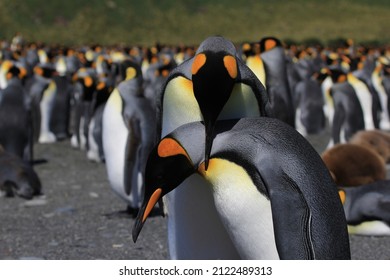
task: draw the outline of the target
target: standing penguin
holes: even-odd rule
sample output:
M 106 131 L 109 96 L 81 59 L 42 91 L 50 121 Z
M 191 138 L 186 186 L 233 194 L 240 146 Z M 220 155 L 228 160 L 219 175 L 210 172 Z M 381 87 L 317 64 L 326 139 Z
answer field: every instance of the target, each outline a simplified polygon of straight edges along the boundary
M 89 109 L 91 117 L 88 126 L 88 134 L 87 157 L 88 159 L 93 161 L 100 162 L 104 161 L 104 156 L 102 134 L 102 120 L 104 108 L 112 90 L 112 88 L 107 85 L 107 79 L 102 78 L 96 87 L 93 99 L 90 105 L 91 105 Z
M 309 134 L 318 134 L 325 129 L 326 123 L 324 108 L 325 104 L 322 91 L 321 86 L 324 76 L 319 73 L 315 73 L 312 77 L 301 80 L 296 85 L 294 93 L 294 98 L 296 102 L 295 123 L 295 127 L 303 136 L 307 136 Z
M 208 182 L 207 187 L 212 194 L 213 200 L 196 200 L 197 209 L 211 207 L 206 203 L 213 203 L 224 228 L 241 259 L 350 259 L 350 253 L 346 222 L 341 202 L 334 182 L 318 154 L 304 138 L 295 130 L 279 120 L 262 117 L 217 122 L 215 129 L 216 133 L 209 161 L 209 168 L 205 170 L 205 158 L 202 152 L 204 145 L 204 125 L 200 122 L 189 123 L 180 127 L 162 139 L 150 154 L 145 173 L 146 186 L 144 203 L 137 217 L 133 230 L 133 239 L 136 240 L 143 225 L 155 203 L 163 196 L 178 186 L 188 177 L 196 173 Z M 214 247 L 209 247 L 209 255 L 197 255 L 197 247 L 187 254 L 186 258 L 231 258 L 236 256 L 227 256 L 222 252 L 213 252 Z M 209 230 L 208 223 L 199 228 L 191 219 L 181 221 L 196 235 L 200 235 Z M 216 242 L 220 237 L 220 232 L 211 238 Z M 184 231 L 176 234 L 186 234 Z
M 295 127 L 295 114 L 292 97 L 287 74 L 287 58 L 285 54 L 284 49 L 280 40 L 274 37 L 264 37 L 254 46 L 258 46 L 258 51 L 254 50 L 254 57 L 247 60 L 247 65 L 255 72 L 257 76 L 264 85 L 267 91 L 271 110 L 274 117 L 279 119 L 287 123 L 293 127 Z
M 49 118 L 53 106 L 55 89 L 55 85 L 51 78 L 52 74 L 54 70 L 50 64 L 38 64 L 34 69 L 34 74 L 26 86 L 26 88 L 31 99 L 31 108 L 33 120 L 34 134 L 34 142 L 47 143 L 54 142 L 56 139 L 55 135 L 50 131 L 49 124 Z
M 17 66 L 13 65 L 8 69 L 6 76 L 7 78 L 7 84 L 6 88 L 0 91 L 0 143 L 4 148 L 8 152 L 16 155 L 28 162 L 33 160 L 33 132 L 31 112 L 30 103 L 30 99 L 25 90 L 20 79 L 21 71 Z
M 331 71 L 332 75 L 333 85 L 330 92 L 334 103 L 334 113 L 332 125 L 332 136 L 328 148 L 338 143 L 345 143 L 351 138 L 353 134 L 361 130 L 375 129 L 374 128 L 372 109 L 372 97 L 370 92 L 365 84 L 350 73 L 347 74 L 339 70 L 335 69 Z
M 244 117 L 256 117 L 267 114 L 268 99 L 264 87 L 255 75 L 238 56 L 234 44 L 222 37 L 210 37 L 201 43 L 193 58 L 187 60 L 178 66 L 170 73 L 164 86 L 157 97 L 157 137 L 164 136 L 184 124 L 195 121 L 204 121 L 205 138 L 203 150 L 206 170 L 208 163 L 208 156 L 212 147 L 214 125 L 217 119 L 234 119 Z M 199 258 L 219 256 L 209 255 L 210 249 L 230 258 L 237 258 L 238 255 L 234 246 L 228 246 L 230 238 L 223 230 L 223 226 L 217 217 L 217 212 L 210 203 L 211 207 L 203 208 L 197 207 L 196 202 L 201 199 L 212 202 L 212 193 L 205 187 L 205 183 L 195 176 L 183 182 L 183 186 L 170 193 L 166 198 L 168 222 L 168 240 L 170 257 L 174 259 L 187 258 L 189 252 L 196 250 Z M 187 213 L 191 220 L 201 228 L 206 224 L 210 225 L 209 230 L 198 235 L 185 225 L 184 221 L 188 218 Z M 213 237 L 215 232 L 222 233 L 216 241 Z
M 54 97 L 54 101 L 49 123 L 50 129 L 55 135 L 57 140 L 62 140 L 68 138 L 70 135 L 69 129 L 70 117 L 70 103 L 71 97 L 73 90 L 73 86 L 70 77 L 68 76 L 65 59 L 64 57 L 60 56 L 55 64 L 58 74 L 53 76 L 53 80 L 56 87 L 56 91 Z
M 143 175 L 148 154 L 155 142 L 156 136 L 155 112 L 150 103 L 143 95 L 142 90 L 142 73 L 139 65 L 135 62 L 128 60 L 126 70 L 126 79 L 118 85 L 111 94 L 105 106 L 103 113 L 103 146 L 109 182 L 113 190 L 117 194 L 128 203 L 128 212 L 133 214 L 137 212 L 141 204 L 143 189 L 143 182 L 139 182 Z

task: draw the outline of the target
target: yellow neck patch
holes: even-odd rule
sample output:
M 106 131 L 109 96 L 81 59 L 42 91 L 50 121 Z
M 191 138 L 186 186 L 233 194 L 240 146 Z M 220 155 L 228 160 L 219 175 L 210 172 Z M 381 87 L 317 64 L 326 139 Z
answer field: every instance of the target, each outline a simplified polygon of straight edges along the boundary
M 88 76 L 84 78 L 84 83 L 86 87 L 91 87 L 93 83 L 93 79 L 90 77 Z
M 207 59 L 205 54 L 202 53 L 197 55 L 196 56 L 194 59 L 191 70 L 192 75 L 195 75 L 199 70 L 205 64 Z
M 128 67 L 126 70 L 126 80 L 128 80 L 133 79 L 136 75 L 137 73 L 135 68 L 133 67 Z
M 159 143 L 158 148 L 158 155 L 161 157 L 166 157 L 173 156 L 181 154 L 185 156 L 189 159 L 189 157 L 187 153 L 181 145 L 175 140 L 171 138 L 165 138 Z
M 231 78 L 235 79 L 237 76 L 237 65 L 236 60 L 233 56 L 229 55 L 228 55 L 223 58 L 224 65 L 228 72 Z
M 346 199 L 346 195 L 345 191 L 341 190 L 338 191 L 339 195 L 339 196 L 341 200 L 342 204 L 344 204 Z
M 35 67 L 34 69 L 34 73 L 35 73 L 40 76 L 43 76 L 43 72 L 44 72 L 42 68 L 38 67 Z

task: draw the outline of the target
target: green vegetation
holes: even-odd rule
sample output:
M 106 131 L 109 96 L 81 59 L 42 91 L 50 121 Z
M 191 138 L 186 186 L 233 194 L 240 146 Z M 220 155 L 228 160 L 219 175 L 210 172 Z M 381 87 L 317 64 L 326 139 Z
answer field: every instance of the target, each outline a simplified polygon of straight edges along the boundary
M 177 44 L 197 44 L 208 36 L 220 34 L 235 42 L 254 41 L 264 36 L 274 35 L 284 40 L 300 41 L 317 40 L 325 43 L 338 38 L 351 38 L 358 42 L 376 42 L 387 45 L 390 41 L 389 25 L 390 1 L 386 0 L 251 0 L 244 1 L 234 0 L 91 0 L 64 1 L 53 0 L 0 0 L 0 39 L 10 40 L 16 32 L 21 32 L 27 41 L 40 41 L 48 43 L 71 44 L 88 44 L 97 43 L 105 45 L 118 44 L 140 44 L 149 45 L 157 42 Z

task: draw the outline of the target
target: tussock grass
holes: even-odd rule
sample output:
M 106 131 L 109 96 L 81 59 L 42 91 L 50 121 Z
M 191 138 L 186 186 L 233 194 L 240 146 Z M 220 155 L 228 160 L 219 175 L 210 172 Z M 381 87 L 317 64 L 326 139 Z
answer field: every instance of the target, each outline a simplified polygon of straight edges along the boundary
M 254 41 L 264 36 L 273 35 L 285 40 L 302 41 L 315 39 L 325 43 L 336 38 L 351 38 L 358 42 L 376 42 L 387 45 L 390 41 L 389 23 L 390 1 L 384 0 L 264 0 L 249 0 L 245 1 L 233 0 L 98 0 L 57 1 L 37 0 L 0 0 L 0 39 L 10 39 L 19 30 L 28 41 L 42 41 L 47 43 L 70 44 L 90 44 L 97 43 L 105 45 L 126 44 L 150 45 L 158 42 L 176 44 L 197 44 L 209 35 L 222 35 L 235 42 Z

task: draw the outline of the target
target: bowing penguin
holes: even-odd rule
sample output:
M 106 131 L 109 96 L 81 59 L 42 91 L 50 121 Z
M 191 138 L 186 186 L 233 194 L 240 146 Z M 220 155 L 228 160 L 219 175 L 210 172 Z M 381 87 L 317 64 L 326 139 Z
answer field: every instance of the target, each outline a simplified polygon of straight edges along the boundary
M 140 66 L 136 63 L 130 60 L 126 62 L 126 79 L 117 86 L 111 94 L 104 108 L 102 119 L 102 129 L 103 151 L 105 156 L 106 168 L 110 185 L 114 192 L 128 204 L 128 212 L 135 214 L 141 205 L 143 189 L 143 184 L 142 180 L 148 153 L 152 149 L 155 142 L 156 124 L 155 118 L 156 114 L 151 105 L 148 99 L 143 96 L 142 89 L 142 74 Z
M 201 43 L 194 56 L 177 67 L 171 72 L 157 99 L 161 102 L 157 106 L 158 114 L 162 116 L 158 124 L 158 134 L 164 136 L 175 128 L 188 122 L 201 120 L 205 122 L 206 138 L 205 155 L 207 168 L 207 158 L 212 145 L 211 137 L 214 125 L 217 119 L 229 119 L 247 116 L 267 115 L 266 107 L 268 101 L 264 87 L 252 72 L 237 55 L 237 51 L 231 42 L 222 37 L 209 37 Z
M 195 121 L 204 121 L 205 137 L 203 152 L 205 156 L 205 167 L 207 170 L 208 160 L 208 155 L 212 147 L 212 133 L 216 119 L 234 119 L 244 117 L 256 117 L 268 114 L 267 108 L 268 98 L 264 87 L 255 75 L 238 56 L 234 45 L 228 40 L 222 37 L 210 37 L 201 43 L 195 54 L 195 56 L 179 65 L 170 73 L 165 84 L 157 97 L 157 137 L 164 136 L 183 124 Z M 184 182 L 182 187 L 175 190 L 166 196 L 166 210 L 168 218 L 168 239 L 170 256 L 174 259 L 187 258 L 189 253 L 196 250 L 199 258 L 212 257 L 218 258 L 218 254 L 214 256 L 209 254 L 211 248 L 225 256 L 239 258 L 234 246 L 226 246 L 229 242 L 229 236 L 221 230 L 223 226 L 218 219 L 216 210 L 212 207 L 198 208 L 195 202 L 202 199 L 212 201 L 212 195 L 205 186 L 205 182 L 194 176 Z M 200 235 L 195 236 L 191 228 L 186 227 L 185 222 L 188 216 L 201 229 L 205 224 L 209 225 L 209 231 L 205 231 Z M 216 241 L 213 237 L 215 232 L 223 232 Z
M 213 204 L 223 225 L 224 230 L 230 238 L 230 244 L 224 245 L 234 247 L 240 258 L 245 259 L 350 259 L 350 254 L 346 220 L 336 186 L 318 154 L 306 140 L 295 130 L 288 125 L 276 119 L 261 117 L 217 122 L 215 129 L 216 134 L 209 160 L 209 168 L 205 170 L 204 144 L 204 125 L 200 122 L 189 123 L 180 127 L 162 139 L 152 151 L 149 157 L 145 173 L 146 186 L 144 202 L 136 219 L 133 231 L 133 239 L 136 240 L 152 208 L 159 199 L 174 189 L 190 176 L 197 176 L 207 181 L 207 190 L 212 193 L 212 200 L 197 200 L 195 210 L 211 207 L 207 203 Z M 210 246 L 208 255 L 198 256 L 195 248 L 187 254 L 186 258 L 231 258 L 236 256 L 227 256 Z M 202 235 L 210 229 L 208 223 L 199 228 L 191 219 L 181 221 L 190 229 L 193 235 Z M 223 231 L 211 237 L 217 243 Z M 186 232 L 177 232 L 178 236 Z
M 350 234 L 378 236 L 386 235 L 390 235 L 390 180 L 380 180 L 371 183 L 350 188 L 340 188 L 339 191 L 340 198 L 343 204 L 344 209 L 348 225 L 348 231 Z

